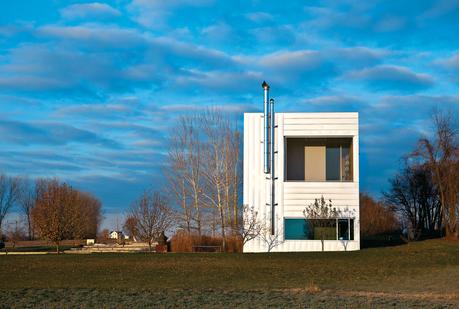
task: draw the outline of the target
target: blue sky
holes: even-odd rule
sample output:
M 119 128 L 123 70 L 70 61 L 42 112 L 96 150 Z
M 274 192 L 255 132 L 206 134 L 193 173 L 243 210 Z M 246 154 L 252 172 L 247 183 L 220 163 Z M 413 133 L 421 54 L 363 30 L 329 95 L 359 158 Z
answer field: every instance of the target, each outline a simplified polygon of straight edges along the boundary
M 123 212 L 143 189 L 150 187 L 159 187 L 163 181 L 160 172 L 166 149 L 166 140 L 178 115 L 202 110 L 209 106 L 217 106 L 235 115 L 262 110 L 261 82 L 266 79 L 271 85 L 278 111 L 360 111 L 361 157 L 361 190 L 377 194 L 387 186 L 387 180 L 399 167 L 401 156 L 413 148 L 418 137 L 429 132 L 431 111 L 436 107 L 459 112 L 459 1 L 282 1 L 144 0 L 95 2 L 73 1 L 11 0 L 0 3 L 0 171 L 33 177 L 56 176 L 98 196 L 107 214 Z

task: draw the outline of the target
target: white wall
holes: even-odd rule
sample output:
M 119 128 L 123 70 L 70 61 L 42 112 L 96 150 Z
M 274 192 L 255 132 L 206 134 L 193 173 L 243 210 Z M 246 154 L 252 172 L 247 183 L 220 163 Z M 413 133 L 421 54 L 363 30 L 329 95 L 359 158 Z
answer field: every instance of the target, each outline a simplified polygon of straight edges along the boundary
M 358 113 L 277 113 L 275 139 L 277 152 L 275 166 L 276 178 L 276 205 L 277 230 L 281 232 L 280 239 L 281 243 L 271 251 L 321 251 L 321 240 L 283 240 L 283 218 L 304 218 L 303 211 L 306 206 L 322 196 L 326 199 L 331 199 L 334 206 L 354 210 L 356 216 L 354 226 L 354 241 L 349 241 L 347 250 L 360 250 L 359 223 L 359 153 L 358 130 Z M 285 137 L 353 137 L 353 182 L 308 182 L 294 181 L 288 182 L 284 180 L 284 171 L 285 149 L 284 141 Z M 269 203 L 270 193 L 270 181 L 265 178 L 270 175 L 263 174 L 263 113 L 245 113 L 244 118 L 244 183 L 243 204 L 256 207 L 260 219 L 266 219 L 265 225 L 270 226 L 271 208 L 265 204 Z M 244 247 L 244 252 L 267 252 L 266 243 L 259 238 L 246 243 Z M 345 250 L 343 244 L 339 241 L 325 241 L 325 251 L 331 251 Z

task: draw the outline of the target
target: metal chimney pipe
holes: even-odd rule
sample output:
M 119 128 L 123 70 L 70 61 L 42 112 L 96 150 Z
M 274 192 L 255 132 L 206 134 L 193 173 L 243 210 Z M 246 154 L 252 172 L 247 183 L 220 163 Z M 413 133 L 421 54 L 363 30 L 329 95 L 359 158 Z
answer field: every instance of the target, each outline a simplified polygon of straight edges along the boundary
M 275 174 L 275 120 L 274 103 L 274 99 L 270 99 L 270 122 L 271 122 L 270 126 L 271 132 L 270 136 L 271 154 L 270 152 L 271 158 L 271 214 L 271 234 L 275 236 L 275 204 L 276 206 L 275 199 L 275 179 L 276 181 Z
M 264 81 L 263 80 L 262 86 L 264 90 L 264 141 L 263 139 L 264 145 L 264 173 L 267 174 L 270 172 L 270 168 L 269 147 L 269 117 L 270 113 L 269 108 L 269 85 Z

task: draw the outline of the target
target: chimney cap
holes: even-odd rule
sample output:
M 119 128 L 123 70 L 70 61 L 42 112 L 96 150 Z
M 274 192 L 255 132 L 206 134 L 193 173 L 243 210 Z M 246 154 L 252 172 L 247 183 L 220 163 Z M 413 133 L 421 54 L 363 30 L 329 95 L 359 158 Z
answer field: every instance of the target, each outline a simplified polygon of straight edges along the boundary
M 265 82 L 267 81 L 263 81 L 262 85 L 263 89 L 265 89 L 269 90 L 269 85 Z

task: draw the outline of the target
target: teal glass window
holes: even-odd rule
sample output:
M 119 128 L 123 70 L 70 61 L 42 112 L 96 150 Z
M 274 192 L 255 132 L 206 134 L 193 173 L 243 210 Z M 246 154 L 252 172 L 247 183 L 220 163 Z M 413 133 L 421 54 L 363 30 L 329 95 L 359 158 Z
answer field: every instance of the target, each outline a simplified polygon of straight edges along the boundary
M 354 240 L 354 219 L 347 218 L 339 219 L 318 219 L 306 220 L 303 218 L 284 218 L 284 222 L 285 240 Z
M 285 218 L 284 221 L 285 239 L 288 240 L 305 240 L 309 239 L 310 233 L 308 225 L 306 220 L 302 218 L 294 219 L 289 219 Z

